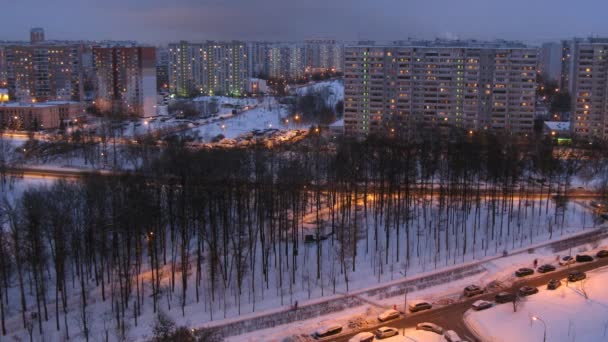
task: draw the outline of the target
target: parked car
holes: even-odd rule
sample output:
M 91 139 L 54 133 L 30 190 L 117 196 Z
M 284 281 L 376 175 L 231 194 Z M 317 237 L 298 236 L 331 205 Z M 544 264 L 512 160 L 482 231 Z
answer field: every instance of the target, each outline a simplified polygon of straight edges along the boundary
M 603 258 L 608 257 L 608 250 L 601 250 L 597 252 L 596 257 L 601 258 Z
M 400 313 L 396 310 L 391 309 L 382 313 L 378 316 L 378 320 L 381 322 L 383 322 L 395 319 L 399 317 Z
M 392 327 L 381 327 L 376 330 L 375 335 L 377 339 L 383 339 L 398 335 L 399 333 L 397 329 Z
M 506 303 L 511 302 L 515 300 L 515 295 L 511 293 L 507 292 L 499 292 L 495 297 L 495 302 L 500 304 L 501 303 Z
M 460 337 L 456 332 L 452 330 L 449 330 L 444 333 L 444 338 L 449 342 L 461 342 L 463 341 Z
M 429 303 L 425 301 L 413 301 L 408 305 L 410 312 L 412 312 L 412 313 L 420 311 L 427 310 L 432 308 L 432 305 Z
M 556 269 L 556 267 L 552 265 L 548 264 L 545 264 L 538 267 L 537 272 L 541 273 L 545 273 L 555 271 Z
M 374 334 L 370 332 L 361 332 L 351 338 L 350 338 L 348 342 L 373 342 L 374 340 Z
M 493 306 L 493 305 L 491 302 L 483 300 L 478 300 L 472 304 L 472 309 L 476 311 L 479 311 L 487 309 Z
M 572 256 L 565 256 L 560 259 L 559 264 L 562 266 L 564 266 L 572 264 L 576 261 L 575 260 Z
M 576 254 L 576 262 L 591 262 L 593 261 L 593 257 L 589 255 L 582 254 L 578 254 L 577 256 Z
M 530 268 L 520 268 L 515 272 L 515 276 L 520 277 L 529 276 L 527 275 L 532 275 L 534 272 L 534 270 Z
M 528 286 L 524 286 L 520 288 L 518 292 L 519 296 L 522 297 L 529 296 L 538 293 L 539 291 L 536 287 Z
M 586 274 L 585 273 L 581 271 L 576 270 L 569 273 L 567 278 L 569 282 L 575 282 L 586 278 Z
M 313 335 L 314 338 L 321 338 L 338 334 L 343 330 L 342 326 L 337 324 L 331 324 L 317 329 Z
M 422 330 L 427 331 L 434 332 L 440 335 L 444 334 L 443 333 L 443 328 L 433 323 L 428 322 L 425 322 L 417 324 L 416 329 L 417 330 Z
M 476 295 L 481 294 L 484 292 L 482 288 L 476 285 L 470 285 L 464 288 L 464 296 L 469 297 L 475 296 Z
M 548 290 L 554 290 L 561 286 L 561 281 L 557 279 L 553 279 L 548 282 L 547 287 Z

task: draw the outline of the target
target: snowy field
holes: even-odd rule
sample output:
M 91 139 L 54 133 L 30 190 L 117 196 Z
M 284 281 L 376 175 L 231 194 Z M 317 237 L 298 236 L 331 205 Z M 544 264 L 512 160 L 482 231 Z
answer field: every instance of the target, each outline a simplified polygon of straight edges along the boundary
M 476 312 L 470 311 L 465 315 L 467 324 L 485 341 L 503 342 L 510 341 L 528 342 L 543 341 L 544 326 L 541 321 L 531 319 L 535 316 L 540 318 L 546 324 L 547 332 L 546 341 L 584 342 L 608 341 L 608 292 L 605 287 L 608 280 L 608 267 L 587 273 L 587 280 L 567 284 L 562 278 L 562 286 L 552 291 L 543 287 L 539 287 L 540 292 L 523 300 L 514 314 L 512 304 L 497 305 L 487 310 Z M 583 287 L 589 298 L 584 297 Z

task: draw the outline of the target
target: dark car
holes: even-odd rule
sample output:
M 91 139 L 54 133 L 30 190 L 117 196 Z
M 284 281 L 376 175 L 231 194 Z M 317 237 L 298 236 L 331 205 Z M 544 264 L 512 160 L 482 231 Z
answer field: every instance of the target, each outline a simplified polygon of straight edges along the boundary
M 553 279 L 548 282 L 547 287 L 548 290 L 554 290 L 561 286 L 561 281 L 557 279 Z
M 476 311 L 479 311 L 487 309 L 493 306 L 493 305 L 491 302 L 483 300 L 478 300 L 472 304 L 472 309 Z
M 537 272 L 541 273 L 545 273 L 555 271 L 556 269 L 556 267 L 552 265 L 548 264 L 545 264 L 538 267 Z
M 464 296 L 469 297 L 476 296 L 474 295 L 482 294 L 484 291 L 479 286 L 475 285 L 469 285 L 471 286 L 467 286 L 464 290 Z
M 586 274 L 584 272 L 576 270 L 569 273 L 567 278 L 569 282 L 574 282 L 585 279 L 586 278 Z
M 589 262 L 593 261 L 593 257 L 592 257 L 588 255 L 582 254 L 578 254 L 580 255 L 576 255 L 576 262 Z
M 528 286 L 524 286 L 520 288 L 518 292 L 519 296 L 522 297 L 529 296 L 538 293 L 539 291 L 536 287 Z
M 526 276 L 531 275 L 534 273 L 534 270 L 529 268 L 519 268 L 515 273 L 516 276 L 518 277 L 522 277 Z
M 597 252 L 596 257 L 601 258 L 603 258 L 608 257 L 608 250 L 601 250 Z
M 501 304 L 499 303 L 504 303 L 513 302 L 515 299 L 515 295 L 511 293 L 507 292 L 499 292 L 495 297 L 495 302 Z
M 432 306 L 430 303 L 423 301 L 414 301 L 408 305 L 410 312 L 414 313 L 417 312 L 425 310 L 428 310 L 432 308 Z

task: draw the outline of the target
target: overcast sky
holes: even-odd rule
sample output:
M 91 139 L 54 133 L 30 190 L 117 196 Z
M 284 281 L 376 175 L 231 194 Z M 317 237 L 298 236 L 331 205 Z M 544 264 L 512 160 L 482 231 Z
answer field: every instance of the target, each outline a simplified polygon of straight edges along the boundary
M 425 39 L 436 37 L 490 39 L 498 38 L 522 40 L 532 42 L 593 35 L 608 36 L 608 1 L 604 0 L 0 0 L 0 40 L 29 40 L 29 28 L 40 26 L 46 30 L 47 39 L 134 40 L 149 43 L 164 43 L 183 39 L 199 41 L 210 39 L 275 40 L 300 40 L 310 38 L 331 38 L 348 40 L 365 39 L 385 40 L 402 39 L 410 37 Z

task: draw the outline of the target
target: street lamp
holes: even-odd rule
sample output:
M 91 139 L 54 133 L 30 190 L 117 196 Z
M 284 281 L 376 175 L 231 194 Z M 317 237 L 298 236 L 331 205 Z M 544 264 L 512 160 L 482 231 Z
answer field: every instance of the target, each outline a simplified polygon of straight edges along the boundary
M 531 317 L 533 321 L 540 321 L 543 325 L 544 329 L 543 338 L 543 342 L 546 342 L 547 327 L 546 324 L 540 317 L 536 316 L 533 316 Z

